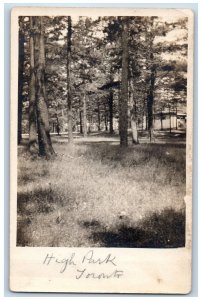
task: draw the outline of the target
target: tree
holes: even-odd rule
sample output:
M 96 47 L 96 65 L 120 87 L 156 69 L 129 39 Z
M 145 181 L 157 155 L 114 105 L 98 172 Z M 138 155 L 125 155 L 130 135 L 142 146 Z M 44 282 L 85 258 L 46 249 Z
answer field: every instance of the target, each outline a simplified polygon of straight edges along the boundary
M 23 20 L 21 17 L 19 20 L 19 57 L 18 61 L 19 65 L 18 82 L 18 144 L 20 144 L 22 137 L 22 114 L 23 96 L 23 90 L 24 72 L 24 61 L 25 57 L 24 42 L 25 42 L 23 26 Z
M 71 93 L 70 74 L 71 55 L 71 45 L 72 27 L 72 23 L 71 18 L 72 17 L 68 16 L 68 21 L 67 40 L 67 98 L 68 116 L 68 137 L 69 143 L 72 143 L 73 141 L 72 122 L 72 106 Z
M 35 21 L 36 17 L 30 17 L 30 42 L 29 40 L 30 48 L 30 72 L 29 93 L 29 149 L 32 154 L 36 154 L 38 152 L 37 133 L 37 126 L 36 107 L 36 92 L 35 63 L 34 50 L 35 52 L 34 45 L 34 33 L 35 35 L 36 26 Z
M 35 76 L 36 102 L 37 122 L 38 131 L 38 135 L 39 155 L 44 157 L 49 158 L 55 154 L 52 146 L 50 134 L 49 118 L 45 87 L 45 56 L 44 33 L 44 28 L 43 17 L 36 17 L 35 20 L 36 29 L 34 37 L 34 54 Z
M 128 126 L 128 58 L 129 60 L 128 53 L 128 25 L 127 18 L 123 18 L 122 21 L 122 69 L 121 86 L 121 90 L 119 106 L 119 125 L 120 141 L 120 145 L 126 147 L 128 144 L 128 132 L 127 134 Z

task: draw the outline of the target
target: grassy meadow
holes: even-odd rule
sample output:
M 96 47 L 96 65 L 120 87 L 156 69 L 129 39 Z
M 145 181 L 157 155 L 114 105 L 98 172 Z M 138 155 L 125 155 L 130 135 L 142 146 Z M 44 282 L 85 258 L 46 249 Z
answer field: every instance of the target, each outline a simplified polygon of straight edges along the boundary
M 18 147 L 18 201 L 17 210 L 18 225 L 17 246 L 72 247 L 182 247 L 185 242 L 185 205 L 183 199 L 185 195 L 185 144 L 176 143 L 141 143 L 135 146 L 131 145 L 126 149 L 120 147 L 116 138 L 98 137 L 81 138 L 75 139 L 74 145 L 69 145 L 66 137 L 52 137 L 54 149 L 57 153 L 56 159 L 47 161 L 41 158 L 32 159 L 27 149 L 27 139 Z

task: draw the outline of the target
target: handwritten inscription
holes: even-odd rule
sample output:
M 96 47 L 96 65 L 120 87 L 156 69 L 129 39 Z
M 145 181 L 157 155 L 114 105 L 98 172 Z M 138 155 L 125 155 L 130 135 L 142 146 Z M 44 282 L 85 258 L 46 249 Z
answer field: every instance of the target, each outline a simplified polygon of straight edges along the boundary
M 49 266 L 54 264 L 59 266 L 59 273 L 63 273 L 68 270 L 68 268 L 75 267 L 75 278 L 79 280 L 80 279 L 102 279 L 119 278 L 123 275 L 123 271 L 115 268 L 117 266 L 116 257 L 110 253 L 102 257 L 96 255 L 94 250 L 90 250 L 83 255 L 84 256 L 79 256 L 74 252 L 64 258 L 60 258 L 54 255 L 53 253 L 51 254 L 48 253 L 45 257 L 43 261 L 43 265 Z M 108 272 L 102 271 L 98 266 L 107 266 L 111 268 L 107 268 Z M 92 270 L 93 265 L 96 271 Z M 88 267 L 91 267 L 91 270 L 89 271 Z
M 117 257 L 110 255 L 112 254 L 108 254 L 104 259 L 100 258 L 95 258 L 94 256 L 94 252 L 95 251 L 91 250 L 85 255 L 84 256 L 82 260 L 82 263 L 85 263 L 86 262 L 90 264 L 100 264 L 98 265 L 105 264 L 111 264 L 115 266 L 116 266 L 115 262 L 115 258 Z
M 72 265 L 76 266 L 76 264 L 74 260 L 75 254 L 76 253 L 72 253 L 70 257 L 69 258 L 59 259 L 52 254 L 51 255 L 47 254 L 44 260 L 43 264 L 49 265 L 53 263 L 55 263 L 61 265 L 61 268 L 60 273 L 62 273 L 66 270 L 68 265 L 70 266 Z
M 102 279 L 102 278 L 106 279 L 113 278 L 118 278 L 122 276 L 123 275 L 123 271 L 119 270 L 116 270 L 111 273 L 97 273 L 93 272 L 89 273 L 86 269 L 81 270 L 77 269 L 77 271 L 78 275 L 76 275 L 76 279 L 85 278 Z

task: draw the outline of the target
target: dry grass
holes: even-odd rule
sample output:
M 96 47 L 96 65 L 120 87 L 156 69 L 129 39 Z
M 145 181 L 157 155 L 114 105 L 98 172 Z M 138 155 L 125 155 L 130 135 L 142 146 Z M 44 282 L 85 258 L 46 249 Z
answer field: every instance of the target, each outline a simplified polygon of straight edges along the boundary
M 83 247 L 96 246 L 143 247 L 175 247 L 184 245 L 184 203 L 183 199 L 185 194 L 185 147 L 181 145 L 142 144 L 124 149 L 114 142 L 110 143 L 106 142 L 78 139 L 73 146 L 69 146 L 65 138 L 54 138 L 54 147 L 58 154 L 55 160 L 49 162 L 39 158 L 34 160 L 27 154 L 26 145 L 19 147 L 18 198 L 18 246 L 50 246 Z

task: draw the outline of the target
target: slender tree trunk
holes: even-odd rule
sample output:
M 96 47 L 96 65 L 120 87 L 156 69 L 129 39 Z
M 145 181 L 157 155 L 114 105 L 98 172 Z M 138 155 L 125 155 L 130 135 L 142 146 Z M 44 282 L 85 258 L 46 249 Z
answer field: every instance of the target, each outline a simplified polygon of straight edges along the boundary
M 142 131 L 145 130 L 145 98 L 144 100 L 142 114 Z
M 144 113 L 143 111 L 142 118 L 142 126 L 141 127 L 143 132 L 144 126 Z
M 44 34 L 43 21 L 43 17 L 36 17 L 36 27 L 37 31 L 35 33 L 35 54 L 34 56 L 35 60 L 34 64 L 35 64 L 36 75 L 35 81 L 36 79 L 36 105 L 37 117 L 38 133 L 39 155 L 44 157 L 49 158 L 55 154 L 52 145 L 50 135 L 50 128 L 49 121 L 48 110 L 45 91 L 45 55 Z
M 105 131 L 108 131 L 108 115 L 107 106 L 105 102 L 104 107 L 105 111 L 104 116 L 105 127 Z
M 113 126 L 113 92 L 112 88 L 110 89 L 109 102 L 108 100 L 109 106 L 109 128 L 110 134 L 113 134 L 114 131 Z
M 148 129 L 148 114 L 146 110 L 146 132 Z
M 82 112 L 80 109 L 79 113 L 80 123 L 80 133 L 83 134 L 83 130 L 82 117 Z
M 123 20 L 122 21 L 122 73 L 121 88 L 121 92 L 119 104 L 119 127 L 120 141 L 120 145 L 123 146 L 127 147 L 128 145 L 128 136 L 127 132 L 128 128 L 128 27 L 127 20 L 125 19 Z
M 88 132 L 89 133 L 91 133 L 91 124 L 93 123 L 92 120 L 92 116 L 89 116 L 88 121 L 89 121 Z
M 171 116 L 170 105 L 169 108 L 169 131 L 171 134 Z
M 29 93 L 29 149 L 32 154 L 34 154 L 38 153 L 37 131 L 37 127 L 36 106 L 36 91 L 35 87 L 36 83 L 35 77 L 34 58 L 34 30 L 35 26 L 34 21 L 35 23 L 35 17 L 30 17 L 30 72 Z
M 22 30 L 21 29 L 21 24 L 20 22 L 19 37 L 19 58 L 18 62 L 19 66 L 18 81 L 18 144 L 22 143 L 21 142 L 22 136 L 22 111 L 23 93 L 23 85 L 24 61 L 24 55 L 25 57 L 24 50 L 24 35 Z
M 156 68 L 152 67 L 150 80 L 150 84 L 148 93 L 147 98 L 147 104 L 148 120 L 148 130 L 150 130 L 153 126 L 153 111 L 154 95 L 154 91 L 155 75 L 155 69 Z M 151 56 L 153 57 L 153 52 Z
M 98 101 L 98 109 L 97 107 L 98 111 L 98 131 L 102 130 L 101 129 L 100 124 L 100 105 Z
M 86 96 L 84 93 L 83 102 L 83 131 L 84 137 L 87 137 L 87 115 L 86 100 Z
M 177 107 L 177 103 L 176 105 L 176 131 L 178 129 L 177 120 L 177 114 L 178 112 Z
M 132 109 L 131 112 L 131 126 L 132 136 L 132 140 L 133 144 L 139 144 L 138 133 L 137 126 L 137 122 L 136 113 L 134 109 Z
M 72 17 L 68 16 L 68 21 L 67 40 L 67 99 L 68 117 L 68 139 L 69 143 L 72 143 L 73 141 L 73 133 L 72 126 L 73 128 L 72 115 L 72 104 L 71 93 L 70 74 L 71 53 L 71 46 L 72 28 L 72 23 L 71 18 Z
M 161 130 L 163 130 L 163 114 L 161 109 Z

